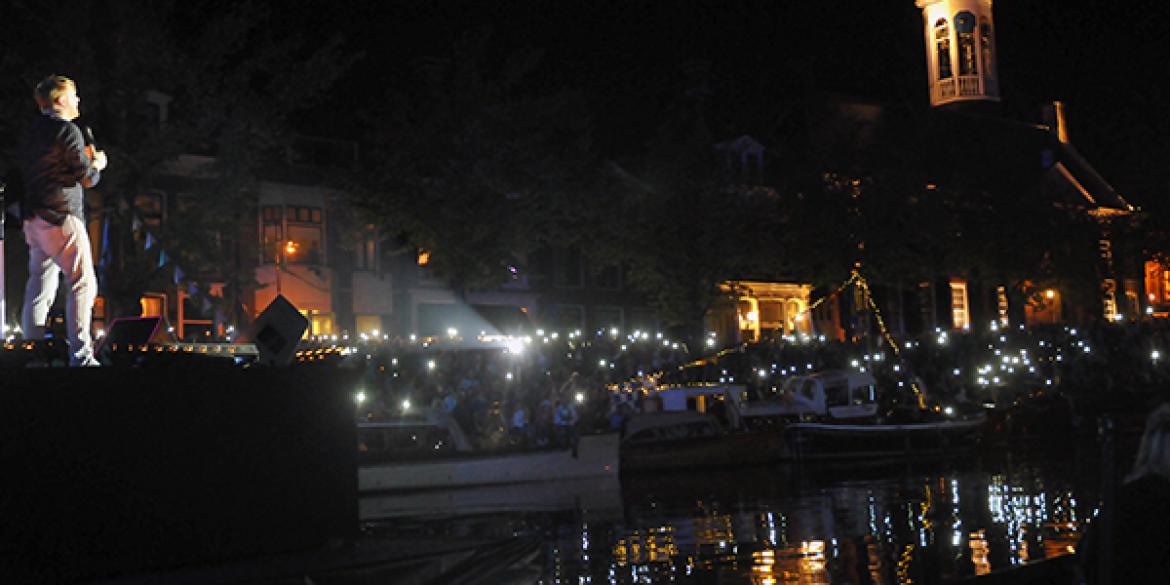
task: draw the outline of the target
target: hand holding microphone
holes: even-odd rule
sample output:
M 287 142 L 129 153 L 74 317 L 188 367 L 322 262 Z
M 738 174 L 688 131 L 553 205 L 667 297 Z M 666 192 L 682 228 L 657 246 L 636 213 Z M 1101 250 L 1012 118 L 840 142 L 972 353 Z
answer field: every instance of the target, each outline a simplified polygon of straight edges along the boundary
M 82 127 L 86 145 L 86 152 L 91 160 L 91 166 L 99 171 L 103 170 L 107 167 L 108 161 L 106 154 L 102 150 L 97 150 L 92 130 L 88 125 Z

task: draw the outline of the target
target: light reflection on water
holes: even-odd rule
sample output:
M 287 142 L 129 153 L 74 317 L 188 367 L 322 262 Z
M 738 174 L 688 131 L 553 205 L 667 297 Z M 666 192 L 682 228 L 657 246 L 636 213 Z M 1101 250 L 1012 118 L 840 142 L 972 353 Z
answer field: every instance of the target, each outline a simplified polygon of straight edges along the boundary
M 524 515 L 530 534 L 541 534 L 540 582 L 552 584 L 739 583 L 761 585 L 843 583 L 933 583 L 983 574 L 1029 562 L 1071 553 L 1097 501 L 1101 473 L 1094 448 L 1089 446 L 1079 451 L 1073 449 L 1010 453 L 923 464 L 902 462 L 874 465 L 805 466 L 783 465 L 747 469 L 627 476 L 620 482 L 583 488 L 564 483 L 556 493 L 582 489 L 571 501 L 586 503 L 567 510 Z M 548 493 L 529 497 L 533 501 L 543 499 Z
M 884 467 L 795 468 L 775 466 L 763 469 L 631 477 L 623 479 L 623 518 L 589 525 L 592 546 L 585 562 L 582 550 L 572 546 L 570 536 L 578 527 L 571 523 L 560 526 L 557 550 L 562 574 L 548 576 L 563 583 L 605 581 L 611 583 L 738 582 L 762 585 L 840 583 L 928 583 L 975 575 L 1072 552 L 1087 518 L 1094 512 L 1085 505 L 1096 501 L 1100 478 L 1092 456 L 1041 452 L 993 459 L 984 457 L 917 467 L 900 463 Z M 601 535 L 609 535 L 608 550 Z

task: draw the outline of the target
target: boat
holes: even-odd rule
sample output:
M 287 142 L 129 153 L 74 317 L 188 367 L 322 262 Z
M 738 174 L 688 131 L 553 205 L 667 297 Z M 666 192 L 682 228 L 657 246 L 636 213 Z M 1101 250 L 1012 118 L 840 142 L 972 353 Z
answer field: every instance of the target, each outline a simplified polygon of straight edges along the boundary
M 364 523 L 413 518 L 417 519 L 457 517 L 491 514 L 553 513 L 572 511 L 580 513 L 593 520 L 619 520 L 622 514 L 621 483 L 615 473 L 585 478 L 466 487 L 367 493 L 361 495 L 358 501 L 359 520 Z
M 850 370 L 827 370 L 822 372 L 788 378 L 776 398 L 758 402 L 742 409 L 741 415 L 748 427 L 779 425 L 790 457 L 796 459 L 851 458 L 931 453 L 950 453 L 975 446 L 982 437 L 988 419 L 982 408 L 969 409 L 953 406 L 926 409 L 918 408 L 879 410 L 880 391 L 876 379 L 869 373 Z
M 738 398 L 743 386 L 722 386 L 700 385 L 671 387 L 658 390 L 646 404 L 652 405 L 643 412 L 631 416 L 624 426 L 621 447 L 622 468 L 628 471 L 762 464 L 783 458 L 784 452 L 781 435 L 771 430 L 758 431 L 744 428 L 741 423 Z
M 492 449 L 477 448 L 452 416 L 440 409 L 428 409 L 422 412 L 385 421 L 365 421 L 357 423 L 358 449 L 358 490 L 362 493 L 479 486 L 576 479 L 618 475 L 620 469 L 618 433 L 582 434 L 574 446 L 533 448 L 507 447 Z

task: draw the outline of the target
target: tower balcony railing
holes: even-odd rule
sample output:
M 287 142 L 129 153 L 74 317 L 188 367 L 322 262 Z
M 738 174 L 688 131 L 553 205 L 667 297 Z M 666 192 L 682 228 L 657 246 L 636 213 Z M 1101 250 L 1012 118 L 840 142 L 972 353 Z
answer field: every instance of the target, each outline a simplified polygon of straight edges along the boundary
M 940 98 L 948 98 L 956 96 L 956 87 L 954 78 L 947 78 L 938 81 L 936 87 Z
M 961 75 L 937 80 L 933 88 L 935 102 L 947 102 L 958 99 L 985 97 L 994 99 L 998 92 L 995 79 L 985 79 L 979 75 Z
M 961 76 L 958 78 L 959 84 L 959 96 L 979 96 L 983 94 L 980 77 L 977 75 L 970 75 L 966 76 Z

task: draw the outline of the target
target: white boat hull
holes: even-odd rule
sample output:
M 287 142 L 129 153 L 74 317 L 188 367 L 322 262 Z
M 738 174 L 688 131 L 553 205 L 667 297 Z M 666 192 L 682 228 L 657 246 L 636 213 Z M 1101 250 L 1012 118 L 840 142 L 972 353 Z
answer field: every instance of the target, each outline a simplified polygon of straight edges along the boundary
M 372 522 L 408 517 L 470 516 L 475 514 L 579 511 L 594 519 L 619 519 L 622 512 L 621 488 L 619 479 L 615 474 L 577 479 L 480 486 L 469 488 L 452 488 L 372 493 L 362 495 L 359 499 L 359 521 Z
M 432 460 L 412 460 L 364 465 L 358 468 L 358 492 L 398 491 L 561 480 L 612 475 L 616 478 L 619 472 L 619 436 L 615 433 L 580 436 L 576 454 L 570 449 L 554 449 L 451 457 Z
M 791 423 L 784 428 L 785 441 L 792 456 L 798 459 L 815 458 L 841 458 L 919 453 L 943 453 L 956 452 L 976 445 L 979 441 L 986 423 L 985 416 L 968 420 L 964 420 L 898 424 Z

